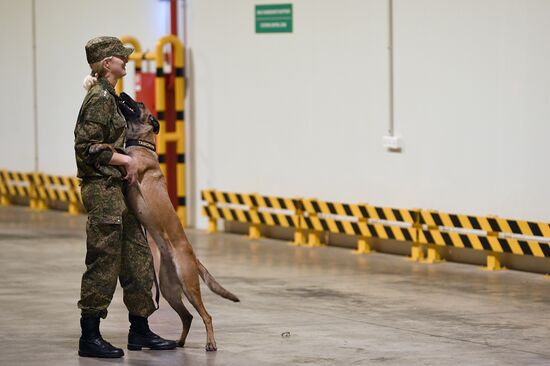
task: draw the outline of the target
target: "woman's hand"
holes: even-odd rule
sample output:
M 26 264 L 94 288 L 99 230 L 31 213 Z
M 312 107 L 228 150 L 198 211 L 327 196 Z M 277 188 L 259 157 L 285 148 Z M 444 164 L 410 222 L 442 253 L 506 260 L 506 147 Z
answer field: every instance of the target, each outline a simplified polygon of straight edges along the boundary
M 109 163 L 110 165 L 114 165 L 123 166 L 126 172 L 126 176 L 123 179 L 127 180 L 129 185 L 132 185 L 136 183 L 138 179 L 138 165 L 136 161 L 130 156 L 115 152 L 112 157 Z
M 127 180 L 129 185 L 132 185 L 136 183 L 138 179 L 138 165 L 136 161 L 132 158 L 129 156 L 127 156 L 128 158 L 127 162 L 123 165 L 125 169 L 127 174 L 126 175 L 123 179 Z

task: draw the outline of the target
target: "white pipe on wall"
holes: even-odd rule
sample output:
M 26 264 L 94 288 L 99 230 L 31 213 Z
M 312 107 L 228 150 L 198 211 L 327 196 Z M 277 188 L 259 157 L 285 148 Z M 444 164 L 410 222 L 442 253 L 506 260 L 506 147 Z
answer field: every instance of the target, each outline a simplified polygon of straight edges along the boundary
M 33 106 L 34 140 L 34 170 L 37 171 L 39 170 L 39 166 L 38 141 L 39 141 L 38 134 L 38 117 L 37 94 L 37 63 L 36 20 L 36 0 L 32 0 L 31 6 L 32 20 L 31 18 L 32 30 L 32 70 Z
M 388 52 L 389 74 L 389 123 L 388 130 L 389 136 L 394 136 L 394 75 L 393 42 L 393 0 L 388 0 Z

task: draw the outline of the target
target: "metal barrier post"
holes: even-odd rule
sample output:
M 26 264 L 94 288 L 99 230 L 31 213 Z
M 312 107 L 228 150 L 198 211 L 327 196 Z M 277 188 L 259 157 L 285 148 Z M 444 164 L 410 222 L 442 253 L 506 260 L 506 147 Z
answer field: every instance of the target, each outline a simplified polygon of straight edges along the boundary
M 214 190 L 204 190 L 201 192 L 202 200 L 207 201 L 207 206 L 205 210 L 203 210 L 203 215 L 207 216 L 209 221 L 208 222 L 208 230 L 207 228 L 208 233 L 214 233 L 218 232 L 217 218 L 213 214 L 217 209 L 216 205 L 215 192 Z
M 253 221 L 249 226 L 248 234 L 248 238 L 252 240 L 256 240 L 261 238 L 260 224 L 258 222 L 254 222 L 254 219 Z M 258 211 L 258 206 L 253 202 L 249 202 L 248 205 L 250 217 L 254 218 L 258 216 L 259 212 Z M 259 202 L 259 196 L 258 194 L 254 194 L 255 198 L 254 202 Z
M 432 264 L 437 263 L 441 261 L 441 256 L 438 249 L 437 245 L 432 244 L 428 244 L 427 247 L 427 255 L 425 260 L 424 261 L 425 263 Z
M 367 236 L 361 235 L 358 238 L 357 245 L 357 249 L 353 251 L 353 253 L 358 254 L 368 254 L 374 251 L 374 250 L 370 244 L 370 240 Z M 358 218 L 358 225 L 362 225 L 367 226 L 368 224 L 368 218 L 363 217 L 359 217 L 361 218 Z
M 305 224 L 303 207 L 304 207 L 302 199 L 297 200 L 297 207 L 295 213 L 295 219 L 297 223 L 294 232 L 294 241 L 290 244 L 294 245 L 301 246 L 306 244 L 306 237 L 305 233 L 306 229 Z
M 78 188 L 78 180 L 74 178 L 68 177 L 62 177 L 64 185 L 68 188 L 67 192 L 69 200 L 68 210 L 68 214 L 72 215 L 76 215 L 80 213 L 79 207 Z
M 42 174 L 38 172 L 34 172 L 29 174 L 29 179 L 31 183 L 30 190 L 31 188 L 30 207 L 31 209 L 39 211 L 45 210 L 48 208 L 47 206 L 45 188 L 42 179 Z
M 370 253 L 374 251 L 371 246 L 369 240 L 369 238 L 364 236 L 358 236 L 357 249 L 353 252 L 356 254 L 366 254 Z
M 157 142 L 159 161 L 163 173 L 166 177 L 167 170 L 166 163 L 166 142 L 176 142 L 177 163 L 176 168 L 177 200 L 176 212 L 184 227 L 187 225 L 186 214 L 186 193 L 185 170 L 185 129 L 184 102 L 185 98 L 184 61 L 183 45 L 177 37 L 173 35 L 163 36 L 157 43 L 156 52 L 155 103 L 160 127 L 160 131 L 157 137 Z M 166 128 L 165 110 L 166 106 L 165 91 L 164 66 L 164 60 L 163 47 L 169 43 L 172 45 L 175 56 L 175 70 L 176 74 L 175 89 L 176 131 L 167 133 Z
M 5 172 L 3 169 L 1 172 L 0 170 L 0 206 L 8 206 L 10 203 L 9 199 L 8 190 L 6 183 L 4 180 L 4 176 Z
M 415 212 L 417 212 L 417 216 L 415 219 L 415 223 L 412 225 L 415 230 L 415 235 L 414 240 L 411 247 L 411 256 L 408 258 L 412 261 L 422 261 L 424 258 L 424 246 L 420 240 L 420 232 L 423 228 L 422 219 L 422 213 L 420 209 L 415 209 Z
M 497 253 L 495 252 L 489 252 L 486 259 L 487 261 L 486 269 L 490 271 L 496 271 L 504 269 L 504 268 L 501 263 L 500 259 Z
M 321 240 L 321 236 L 322 232 L 320 232 L 313 230 L 309 230 L 307 237 L 308 238 L 307 245 L 310 247 L 317 247 L 322 246 Z

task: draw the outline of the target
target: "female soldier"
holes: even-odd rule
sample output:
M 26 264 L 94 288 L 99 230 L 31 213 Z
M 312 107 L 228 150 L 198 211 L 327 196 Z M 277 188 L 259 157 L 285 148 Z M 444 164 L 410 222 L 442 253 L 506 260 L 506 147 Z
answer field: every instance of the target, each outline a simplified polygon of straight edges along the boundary
M 99 331 L 100 317 L 105 318 L 119 278 L 123 289 L 123 300 L 129 312 L 130 328 L 128 339 L 128 348 L 133 350 L 145 347 L 152 349 L 175 349 L 176 342 L 161 338 L 149 329 L 147 317 L 155 311 L 151 290 L 154 278 L 152 256 L 140 224 L 124 203 L 123 180 L 128 184 L 134 184 L 137 179 L 137 166 L 130 156 L 124 154 L 124 145 L 126 130 L 126 121 L 117 107 L 117 97 L 114 87 L 118 79 L 126 75 L 125 66 L 133 49 L 125 47 L 117 37 L 97 37 L 90 40 L 85 47 L 88 64 L 91 68 L 91 75 L 85 79 L 85 87 L 88 91 L 81 107 L 75 129 L 75 151 L 78 175 L 81 180 L 81 193 L 84 206 L 88 212 L 86 268 L 82 278 L 81 296 L 78 306 L 81 310 L 81 325 L 82 333 L 79 343 L 79 355 L 87 357 L 102 357 L 115 358 L 124 356 L 123 350 L 115 347 L 103 339 Z M 113 149 L 94 154 L 90 149 L 92 144 L 109 144 Z

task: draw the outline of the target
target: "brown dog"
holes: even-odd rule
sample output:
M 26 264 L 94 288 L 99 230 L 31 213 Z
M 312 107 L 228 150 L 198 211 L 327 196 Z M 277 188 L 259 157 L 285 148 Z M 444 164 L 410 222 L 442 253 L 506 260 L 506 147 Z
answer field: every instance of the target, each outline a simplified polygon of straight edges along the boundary
M 155 133 L 158 133 L 158 124 L 156 120 L 142 103 L 138 103 L 141 111 L 138 118 L 128 120 L 126 152 L 138 162 L 138 183 L 129 187 L 126 197 L 129 206 L 136 214 L 139 220 L 153 238 L 160 252 L 160 265 L 159 272 L 161 293 L 173 309 L 178 313 L 183 325 L 182 333 L 178 345 L 183 346 L 187 337 L 193 317 L 186 308 L 182 300 L 183 293 L 200 315 L 205 325 L 207 334 L 206 351 L 213 351 L 217 349 L 213 330 L 212 319 L 204 307 L 200 290 L 199 275 L 214 293 L 235 302 L 240 301 L 237 297 L 222 287 L 207 270 L 196 257 L 168 195 L 166 181 L 160 169 L 157 155 L 154 150 L 155 142 Z M 95 144 L 90 149 L 90 153 L 96 153 L 105 149 L 113 149 L 109 144 Z

